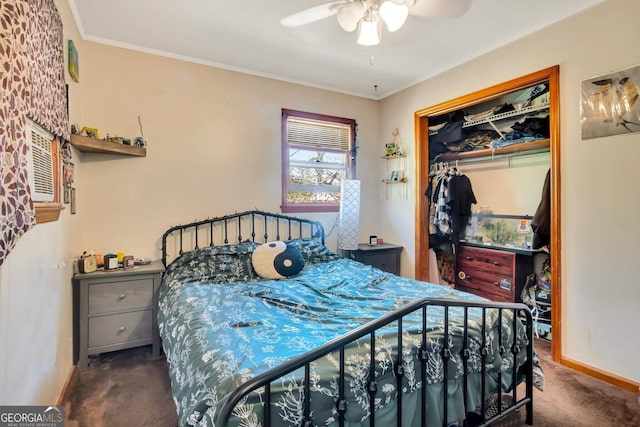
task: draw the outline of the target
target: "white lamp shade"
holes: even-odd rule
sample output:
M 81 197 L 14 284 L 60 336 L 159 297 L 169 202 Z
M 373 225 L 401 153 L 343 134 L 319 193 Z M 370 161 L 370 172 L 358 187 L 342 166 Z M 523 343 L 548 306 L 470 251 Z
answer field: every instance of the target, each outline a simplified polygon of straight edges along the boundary
M 359 36 L 357 42 L 358 44 L 366 46 L 372 46 L 380 43 L 381 31 L 381 23 L 378 15 L 371 10 L 369 10 L 360 22 L 360 27 Z
M 403 26 L 408 16 L 408 7 L 402 4 L 398 4 L 392 1 L 387 0 L 382 3 L 379 9 L 380 16 L 384 21 L 387 26 L 388 31 L 395 32 Z
M 365 7 L 363 2 L 358 1 L 354 1 L 341 6 L 337 10 L 337 20 L 342 29 L 346 31 L 351 32 L 355 31 L 358 25 L 359 20 L 362 18 L 365 12 Z
M 339 221 L 339 225 L 338 248 L 345 250 L 356 250 L 358 246 L 359 211 L 360 211 L 360 180 L 343 180 L 341 187 L 341 195 Z

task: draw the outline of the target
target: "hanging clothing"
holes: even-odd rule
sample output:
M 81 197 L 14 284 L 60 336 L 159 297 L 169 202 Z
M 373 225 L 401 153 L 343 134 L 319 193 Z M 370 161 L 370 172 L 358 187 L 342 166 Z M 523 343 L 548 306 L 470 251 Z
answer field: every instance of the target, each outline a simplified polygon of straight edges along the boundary
M 551 218 L 550 209 L 551 205 L 550 194 L 550 168 L 546 175 L 543 187 L 541 200 L 533 217 L 531 223 L 531 227 L 533 232 L 532 245 L 532 249 L 538 249 L 546 245 L 550 244 L 550 222 Z
M 472 189 L 471 182 L 467 176 L 462 174 L 451 176 L 448 188 L 448 197 L 447 202 L 450 207 L 451 241 L 455 245 L 459 244 L 460 238 L 469 222 L 471 215 L 471 205 L 478 203 Z
M 471 205 L 477 203 L 469 178 L 456 167 L 450 168 L 440 164 L 430 176 L 429 184 L 425 195 L 430 199 L 429 224 L 429 234 L 447 238 L 454 244 L 458 245 L 460 237 L 469 221 L 471 214 Z

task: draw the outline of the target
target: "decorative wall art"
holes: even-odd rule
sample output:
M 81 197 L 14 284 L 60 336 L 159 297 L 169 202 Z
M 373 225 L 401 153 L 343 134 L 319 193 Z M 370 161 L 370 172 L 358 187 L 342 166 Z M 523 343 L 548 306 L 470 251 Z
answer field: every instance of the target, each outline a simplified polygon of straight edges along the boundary
M 68 70 L 70 75 L 75 82 L 79 82 L 79 71 L 78 52 L 73 41 L 74 40 L 68 40 Z
M 70 190 L 70 213 L 73 215 L 77 214 L 76 213 L 76 189 L 73 187 L 71 187 Z
M 582 81 L 582 96 L 580 109 L 582 129 L 582 139 L 588 139 L 630 133 L 640 132 L 640 64 L 622 70 Z
M 74 164 L 70 162 L 63 166 L 63 201 L 66 205 L 70 203 L 70 196 L 72 185 L 74 181 Z
M 2 34 L 8 34 L 8 38 L 0 37 L 0 103 L 2 110 L 0 117 L 0 128 L 6 132 L 0 132 L 0 152 L 5 153 L 5 158 L 10 160 L 3 165 L 0 183 L 4 209 L 0 223 L 0 267 L 21 236 L 35 225 L 35 208 L 29 193 L 19 190 L 28 187 L 26 136 L 27 116 L 62 140 L 61 152 L 63 163 L 70 161 L 69 129 L 64 72 L 64 50 L 62 22 L 53 0 L 1 0 L 0 5 L 0 21 L 3 27 Z

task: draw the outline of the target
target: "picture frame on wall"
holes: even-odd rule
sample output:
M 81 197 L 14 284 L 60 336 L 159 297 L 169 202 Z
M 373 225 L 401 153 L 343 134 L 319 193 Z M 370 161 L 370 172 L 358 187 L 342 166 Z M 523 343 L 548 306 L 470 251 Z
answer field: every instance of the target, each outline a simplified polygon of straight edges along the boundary
M 68 70 L 70 75 L 75 82 L 79 82 L 79 67 L 78 52 L 72 39 L 68 39 Z
M 70 187 L 74 180 L 74 164 L 70 162 L 64 165 L 63 170 L 64 171 L 63 180 L 65 187 Z
M 622 70 L 601 75 L 582 81 L 581 86 L 582 93 L 581 95 L 580 116 L 583 140 L 608 136 L 640 132 L 640 64 Z
M 83 127 L 81 130 L 80 134 L 83 134 L 87 136 L 92 138 L 99 139 L 98 132 L 97 128 Z
M 76 190 L 73 186 L 71 189 L 70 187 L 70 211 L 72 215 L 75 215 L 76 213 Z
M 68 47 L 69 63 L 69 74 L 75 83 L 80 81 L 80 68 L 78 62 L 78 50 L 73 42 L 73 40 L 69 39 Z
M 69 204 L 70 202 L 70 187 L 66 186 L 64 186 L 63 193 L 63 200 L 64 204 Z

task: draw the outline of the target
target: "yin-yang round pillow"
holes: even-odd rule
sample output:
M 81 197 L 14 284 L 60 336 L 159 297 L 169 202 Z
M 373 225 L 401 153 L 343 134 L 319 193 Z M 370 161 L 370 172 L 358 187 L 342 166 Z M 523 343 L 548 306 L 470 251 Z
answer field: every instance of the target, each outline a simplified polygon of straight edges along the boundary
M 298 274 L 304 268 L 304 260 L 299 250 L 293 246 L 281 241 L 273 241 L 258 246 L 254 251 L 251 258 L 253 267 L 256 272 L 260 277 L 270 279 L 280 279 Z

